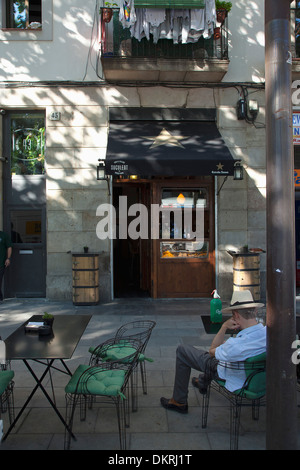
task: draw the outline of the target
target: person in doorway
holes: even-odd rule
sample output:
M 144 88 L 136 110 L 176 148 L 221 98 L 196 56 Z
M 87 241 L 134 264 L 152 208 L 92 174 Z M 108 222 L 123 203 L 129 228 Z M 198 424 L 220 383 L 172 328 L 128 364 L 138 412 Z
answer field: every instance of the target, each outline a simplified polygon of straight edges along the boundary
M 10 238 L 8 234 L 2 231 L 0 231 L 0 302 L 4 301 L 3 300 L 2 285 L 5 269 L 9 267 L 10 266 L 12 251 L 12 243 Z
M 224 363 L 230 363 L 244 360 L 262 353 L 266 352 L 266 327 L 256 321 L 257 309 L 265 305 L 261 303 L 255 303 L 250 290 L 234 291 L 231 300 L 230 306 L 221 311 L 225 313 L 232 313 L 232 317 L 225 321 L 211 343 L 209 352 L 204 351 L 188 345 L 179 345 L 176 352 L 176 369 L 172 399 L 161 398 L 161 404 L 164 408 L 183 413 L 188 413 L 188 387 L 192 368 L 204 373 L 192 379 L 192 384 L 199 389 L 200 393 L 205 394 L 209 384 L 213 379 L 220 378 L 226 381 L 225 386 L 229 391 L 234 391 L 242 387 L 246 376 L 243 369 L 236 370 L 224 367 Z M 230 337 L 224 342 L 226 330 L 239 330 L 238 335 Z M 222 360 L 222 365 L 218 363 Z

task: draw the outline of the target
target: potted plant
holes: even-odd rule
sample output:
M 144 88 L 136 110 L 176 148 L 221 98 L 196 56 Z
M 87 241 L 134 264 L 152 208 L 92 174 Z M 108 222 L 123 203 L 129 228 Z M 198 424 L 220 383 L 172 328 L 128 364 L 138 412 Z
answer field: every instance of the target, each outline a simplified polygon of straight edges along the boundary
M 217 22 L 223 24 L 228 13 L 231 9 L 232 7 L 232 3 L 230 2 L 216 0 L 216 8 Z
M 108 23 L 110 22 L 113 14 L 113 7 L 118 7 L 118 5 L 117 3 L 105 2 L 105 7 L 100 8 L 100 13 L 102 9 L 102 18 L 103 22 Z
M 53 315 L 46 312 L 45 311 L 42 317 L 44 324 L 44 325 L 48 325 L 52 327 L 53 321 L 54 321 L 54 317 Z
M 221 36 L 221 32 L 220 27 L 224 22 L 228 12 L 230 11 L 232 7 L 232 3 L 223 1 L 216 0 L 216 9 L 217 25 L 214 29 L 214 39 L 216 40 L 220 38 Z

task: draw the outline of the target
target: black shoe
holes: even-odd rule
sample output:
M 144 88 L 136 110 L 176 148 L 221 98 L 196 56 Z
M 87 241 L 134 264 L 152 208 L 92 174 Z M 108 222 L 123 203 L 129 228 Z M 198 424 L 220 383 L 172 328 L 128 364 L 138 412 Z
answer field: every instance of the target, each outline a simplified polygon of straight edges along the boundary
M 207 392 L 208 387 L 209 383 L 204 377 L 204 374 L 203 376 L 195 377 L 192 378 L 192 385 L 197 388 L 201 394 L 206 394 Z
M 188 404 L 178 405 L 171 403 L 171 400 L 163 397 L 162 396 L 160 400 L 162 406 L 167 409 L 176 411 L 180 413 L 184 414 L 188 413 Z

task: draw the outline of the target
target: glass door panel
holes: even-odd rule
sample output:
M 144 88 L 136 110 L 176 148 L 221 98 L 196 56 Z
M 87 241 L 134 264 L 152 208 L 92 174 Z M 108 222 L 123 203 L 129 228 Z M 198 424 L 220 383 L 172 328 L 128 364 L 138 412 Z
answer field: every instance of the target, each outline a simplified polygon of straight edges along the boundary
M 11 115 L 11 175 L 39 175 L 44 174 L 45 129 L 44 113 L 35 113 L 33 114 L 29 113 L 19 114 L 20 113 Z

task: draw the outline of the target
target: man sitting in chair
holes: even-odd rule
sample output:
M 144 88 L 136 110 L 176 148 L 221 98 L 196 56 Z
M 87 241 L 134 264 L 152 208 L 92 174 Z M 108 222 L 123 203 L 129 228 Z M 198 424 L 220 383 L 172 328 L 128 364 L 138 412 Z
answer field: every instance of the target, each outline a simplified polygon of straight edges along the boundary
M 265 305 L 261 303 L 255 303 L 249 290 L 242 291 L 234 291 L 232 297 L 230 306 L 221 311 L 225 313 L 232 312 L 232 317 L 223 323 L 219 331 L 214 338 L 210 346 L 209 353 L 188 345 L 179 345 L 176 352 L 176 365 L 173 395 L 171 399 L 161 397 L 161 403 L 164 408 L 176 411 L 182 413 L 188 413 L 188 388 L 190 377 L 191 369 L 195 369 L 205 373 L 204 374 L 192 379 L 192 384 L 199 389 L 200 393 L 205 394 L 208 386 L 211 380 L 219 378 L 226 381 L 225 386 L 229 391 L 235 391 L 242 387 L 246 377 L 244 369 L 237 370 L 226 368 L 218 364 L 219 360 L 226 363 L 231 363 L 239 361 L 243 361 L 248 358 L 266 352 L 266 327 L 257 322 L 256 315 L 257 309 Z M 225 335 L 227 330 L 240 330 L 238 334 L 234 337 L 232 336 L 224 342 Z

